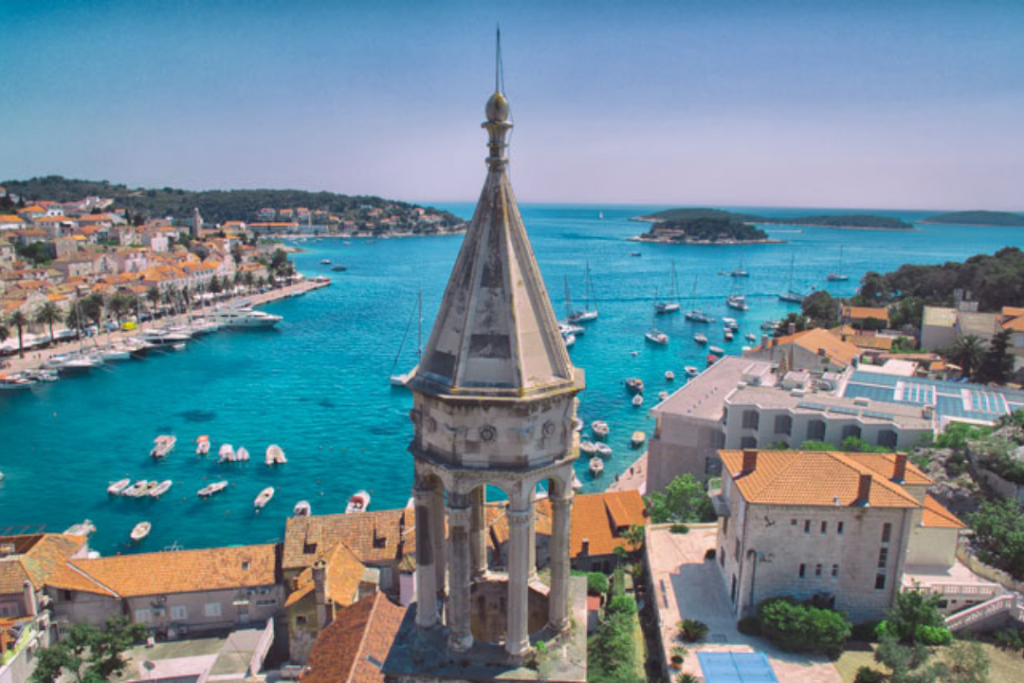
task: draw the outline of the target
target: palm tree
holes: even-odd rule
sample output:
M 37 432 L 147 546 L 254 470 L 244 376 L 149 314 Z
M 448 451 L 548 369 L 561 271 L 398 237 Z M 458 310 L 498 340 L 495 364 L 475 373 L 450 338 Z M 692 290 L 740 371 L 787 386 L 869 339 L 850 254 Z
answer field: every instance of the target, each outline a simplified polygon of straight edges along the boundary
M 35 322 L 48 326 L 49 330 L 51 345 L 54 341 L 54 337 L 53 324 L 63 321 L 63 315 L 61 310 L 53 301 L 47 301 L 35 312 Z
M 146 298 L 149 303 L 151 314 L 155 313 L 155 308 L 160 302 L 161 295 L 159 289 L 155 286 L 150 286 L 146 294 Z
M 0 345 L 10 336 L 10 330 L 6 325 L 4 320 L 0 317 Z
M 20 310 L 16 310 L 9 318 L 10 324 L 16 326 L 18 330 L 19 350 L 19 357 L 24 359 L 23 338 L 23 330 L 30 322 L 29 318 Z
M 108 313 L 116 319 L 118 328 L 120 328 L 125 314 L 131 310 L 132 302 L 130 296 L 123 293 L 118 293 L 108 300 Z
M 247 271 L 241 274 L 241 278 L 243 283 L 246 288 L 248 293 L 251 294 L 252 288 L 254 281 L 254 276 L 251 271 Z
M 968 335 L 958 338 L 951 346 L 943 350 L 942 354 L 949 361 L 959 366 L 964 377 L 971 377 L 979 366 L 985 350 L 982 342 L 976 335 Z

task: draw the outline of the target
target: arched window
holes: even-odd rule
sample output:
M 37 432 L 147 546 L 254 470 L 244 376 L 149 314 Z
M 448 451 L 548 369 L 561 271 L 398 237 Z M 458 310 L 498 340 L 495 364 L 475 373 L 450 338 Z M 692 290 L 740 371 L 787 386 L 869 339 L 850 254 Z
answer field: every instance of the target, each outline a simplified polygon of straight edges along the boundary
M 825 439 L 826 427 L 824 420 L 819 419 L 809 420 L 807 431 L 807 440 L 816 441 L 822 441 Z

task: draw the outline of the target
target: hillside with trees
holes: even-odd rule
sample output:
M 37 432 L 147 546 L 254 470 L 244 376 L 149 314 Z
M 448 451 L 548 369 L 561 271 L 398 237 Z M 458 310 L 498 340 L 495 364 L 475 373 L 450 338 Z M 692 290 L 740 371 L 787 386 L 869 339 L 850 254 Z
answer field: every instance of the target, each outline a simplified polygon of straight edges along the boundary
M 930 216 L 921 222 L 927 223 L 988 226 L 1024 227 L 1024 215 L 1017 213 L 977 210 L 975 211 L 951 212 Z
M 654 223 L 648 232 L 634 238 L 643 241 L 653 241 L 671 243 L 706 244 L 766 243 L 771 241 L 763 230 L 746 223 L 723 218 L 704 217 L 682 220 L 667 220 Z
M 716 219 L 742 223 L 775 224 L 856 229 L 901 230 L 912 230 L 915 226 L 895 218 L 863 214 L 842 215 L 836 214 L 787 217 L 770 217 L 706 208 L 677 208 L 656 212 L 633 219 L 646 222 L 683 221 L 702 219 Z

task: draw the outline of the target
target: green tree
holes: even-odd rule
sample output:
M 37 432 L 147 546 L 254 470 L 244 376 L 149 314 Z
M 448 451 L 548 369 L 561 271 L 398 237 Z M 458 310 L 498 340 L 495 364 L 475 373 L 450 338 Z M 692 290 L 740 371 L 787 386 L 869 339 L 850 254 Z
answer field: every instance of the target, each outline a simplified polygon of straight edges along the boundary
M 625 595 L 616 595 L 609 600 L 604 617 L 593 640 L 593 647 L 588 647 L 588 651 L 593 653 L 592 671 L 588 671 L 588 680 L 603 683 L 639 683 L 636 674 L 636 651 L 633 634 L 637 608 L 633 599 Z
M 902 644 L 916 644 L 923 640 L 921 633 L 921 628 L 945 628 L 945 621 L 937 606 L 941 598 L 936 595 L 929 596 L 918 589 L 899 592 L 885 622 L 879 625 L 880 634 L 892 635 Z
M 946 655 L 944 663 L 939 666 L 939 680 L 943 683 L 986 683 L 990 666 L 990 660 L 978 642 L 959 641 L 951 646 Z
M 255 278 L 251 271 L 245 271 L 241 276 L 242 283 L 246 288 L 249 293 L 251 293 Z
M 700 482 L 696 481 L 691 474 L 675 477 L 666 487 L 664 491 L 654 492 L 648 495 L 647 501 L 651 522 L 656 523 L 665 523 L 710 522 L 716 518 L 711 501 Z
M 984 345 L 976 335 L 966 335 L 956 339 L 952 345 L 943 349 L 939 349 L 939 353 L 950 362 L 960 367 L 964 377 L 972 377 L 978 367 L 985 352 Z
M 102 630 L 87 624 L 74 624 L 62 640 L 39 652 L 31 679 L 32 683 L 52 683 L 69 678 L 80 683 L 101 683 L 117 678 L 125 669 L 128 663 L 121 655 L 135 643 L 143 638 L 149 632 L 143 624 L 131 624 L 126 618 L 110 617 Z
M 146 298 L 149 304 L 151 311 L 154 311 L 160 302 L 161 297 L 159 289 L 154 285 L 149 287 L 146 293 Z
M 9 320 L 10 325 L 15 326 L 17 329 L 19 348 L 19 357 L 24 358 L 23 337 L 24 327 L 28 326 L 30 322 L 29 318 L 20 310 L 15 310 L 13 314 L 10 315 Z
M 6 321 L 2 318 L 0 318 L 0 345 L 8 339 L 10 335 L 10 331 L 6 324 Z
M 217 275 L 213 275 L 210 281 L 209 285 L 209 289 L 211 293 L 215 294 L 220 294 L 223 290 L 223 286 L 221 280 Z
M 54 337 L 53 324 L 63 321 L 63 314 L 60 308 L 52 301 L 48 301 L 40 306 L 35 313 L 35 322 L 48 326 L 50 338 L 50 342 L 54 343 Z
M 892 673 L 888 680 L 892 683 L 932 683 L 937 680 L 939 671 L 935 666 L 928 667 L 924 666 L 932 654 L 925 646 L 919 644 L 909 645 L 902 645 L 895 636 L 885 635 L 880 640 L 875 653 L 875 660 L 890 669 Z
M 856 303 L 860 303 L 871 306 L 876 305 L 880 302 L 888 300 L 889 296 L 889 287 L 885 276 L 873 271 L 867 273 L 863 276 L 858 294 L 853 298 Z
M 776 328 L 773 337 L 782 337 L 790 334 L 790 324 L 794 325 L 794 332 L 802 332 L 809 328 L 808 319 L 804 315 L 791 312 L 785 318 L 780 321 L 780 325 Z
M 1013 371 L 1014 362 L 1013 357 L 1008 351 L 1010 344 L 1011 331 L 1004 329 L 994 335 L 988 345 L 987 349 L 981 359 L 976 376 L 977 381 L 1002 385 L 1008 381 Z
M 116 320 L 119 328 L 124 315 L 130 310 L 130 301 L 123 294 L 119 293 L 109 297 L 107 304 L 108 313 Z
M 638 552 L 643 546 L 645 539 L 645 527 L 642 525 L 632 525 L 623 533 L 623 537 L 629 547 L 631 553 Z
M 815 326 L 830 328 L 838 324 L 838 313 L 839 301 L 831 296 L 828 291 L 820 290 L 812 293 L 803 299 L 802 312 L 805 317 L 811 319 Z
M 1016 500 L 983 501 L 979 510 L 968 517 L 968 521 L 974 532 L 974 543 L 982 560 L 1010 573 L 1019 580 L 1024 580 L 1024 511 Z
M 89 320 L 98 325 L 100 325 L 105 315 L 106 301 L 104 296 L 98 292 L 94 292 L 83 298 L 79 303 L 79 307 L 83 315 Z

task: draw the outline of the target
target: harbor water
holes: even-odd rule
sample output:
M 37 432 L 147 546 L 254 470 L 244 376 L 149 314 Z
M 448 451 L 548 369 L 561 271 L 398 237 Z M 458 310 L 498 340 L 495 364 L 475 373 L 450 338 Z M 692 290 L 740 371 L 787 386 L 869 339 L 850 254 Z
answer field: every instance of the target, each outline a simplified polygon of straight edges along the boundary
M 280 540 L 295 502 L 309 500 L 314 514 L 344 512 L 348 496 L 363 488 L 372 494 L 370 509 L 405 506 L 412 484 L 410 393 L 389 386 L 388 378 L 422 288 L 425 342 L 462 237 L 304 241 L 294 259 L 301 273 L 332 276 L 333 286 L 264 307 L 285 319 L 275 330 L 216 333 L 190 342 L 186 349 L 103 366 L 87 374 L 20 392 L 0 391 L 0 531 L 44 528 L 56 532 L 89 517 L 98 527 L 92 545 L 103 554 L 158 549 L 175 544 L 188 548 Z M 793 288 L 805 293 L 824 288 L 838 296 L 852 295 L 865 271 L 889 271 L 904 263 L 937 263 L 1024 244 L 1024 229 L 926 225 L 909 232 L 766 226 L 769 236 L 787 243 L 755 246 L 685 246 L 634 243 L 626 240 L 648 228 L 627 219 L 655 208 L 524 204 L 523 215 L 557 315 L 564 318 L 566 278 L 576 309 L 584 306 L 584 269 L 589 262 L 598 317 L 570 350 L 574 363 L 587 371 L 580 413 L 586 425 L 599 418 L 610 423 L 612 453 L 600 478 L 591 477 L 584 457 L 576 466 L 585 491 L 603 490 L 641 454 L 628 443 L 634 430 L 654 431 L 648 413 L 660 391 L 677 389 L 685 383 L 684 365 L 704 367 L 707 350 L 691 339 L 698 330 L 729 353 L 740 354 L 748 332 L 761 336 L 760 323 L 799 309 L 776 298 L 788 288 L 790 258 L 794 257 Z M 697 326 L 678 314 L 654 317 L 655 287 L 662 298 L 672 296 L 672 263 L 683 311 L 691 306 L 691 296 L 719 322 Z M 107 497 L 108 483 L 123 478 L 174 481 L 172 489 L 160 500 Z M 147 456 L 155 436 L 174 433 L 179 441 L 170 456 L 158 462 Z M 394 371 L 405 372 L 416 363 L 416 325 L 414 320 Z M 217 465 L 216 451 L 223 443 L 249 449 L 252 461 Z M 645 404 L 634 408 L 622 381 L 637 376 L 646 382 Z M 289 463 L 269 469 L 262 460 L 269 444 L 282 446 Z M 751 306 L 745 314 L 726 308 L 724 298 L 739 287 Z M 128 542 L 132 527 L 144 519 L 154 523 L 150 536 L 138 545 Z M 197 498 L 199 488 L 223 478 L 231 486 L 207 501 Z M 670 337 L 669 345 L 657 348 L 643 340 L 653 323 Z M 733 342 L 723 341 L 722 316 L 736 317 L 741 329 Z M 747 208 L 748 212 L 779 216 L 821 213 L 817 210 Z M 276 497 L 257 514 L 252 500 L 266 486 L 276 487 Z M 197 435 L 209 435 L 214 446 L 204 459 L 193 454 Z M 873 212 L 914 221 L 932 212 Z M 840 246 L 847 282 L 826 282 L 825 276 L 840 269 Z M 472 204 L 438 205 L 469 218 Z M 728 278 L 741 259 L 750 278 Z M 347 272 L 332 272 L 322 259 L 347 266 Z M 675 383 L 664 381 L 665 370 L 675 371 Z

